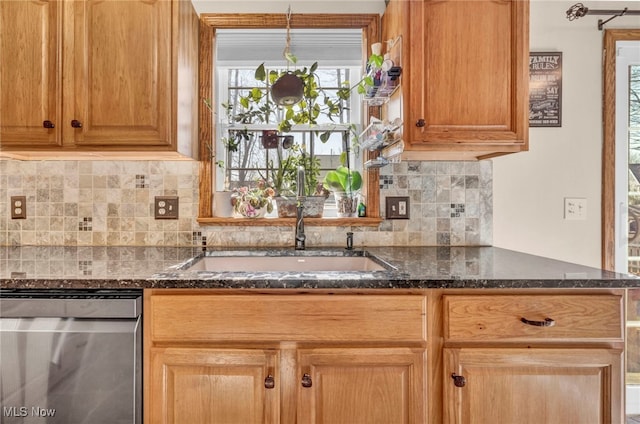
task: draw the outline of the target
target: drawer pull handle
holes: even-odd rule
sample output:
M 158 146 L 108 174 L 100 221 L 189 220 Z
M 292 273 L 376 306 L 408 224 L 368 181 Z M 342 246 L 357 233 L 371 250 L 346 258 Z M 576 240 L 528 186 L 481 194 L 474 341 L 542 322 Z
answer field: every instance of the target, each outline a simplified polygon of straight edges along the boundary
M 49 120 L 45 120 L 44 122 L 43 120 L 43 127 L 48 129 L 52 129 L 56 127 L 55 126 L 53 122 Z
M 275 381 L 273 375 L 270 374 L 265 378 L 264 383 L 264 387 L 267 389 L 273 389 L 275 386 Z
M 74 119 L 74 120 L 71 121 L 71 126 L 74 128 L 82 128 L 82 123 L 79 121 Z
M 312 387 L 312 381 L 311 377 L 308 373 L 304 373 L 302 377 L 301 383 L 303 388 L 304 387 L 307 388 Z
M 523 317 L 519 320 L 525 324 L 533 326 L 546 327 L 551 327 L 555 325 L 555 320 L 554 320 L 550 318 L 545 318 L 544 321 L 529 320 Z
M 466 384 L 466 378 L 463 376 L 453 373 L 452 372 L 451 377 L 454 381 L 454 385 L 457 387 L 464 387 Z

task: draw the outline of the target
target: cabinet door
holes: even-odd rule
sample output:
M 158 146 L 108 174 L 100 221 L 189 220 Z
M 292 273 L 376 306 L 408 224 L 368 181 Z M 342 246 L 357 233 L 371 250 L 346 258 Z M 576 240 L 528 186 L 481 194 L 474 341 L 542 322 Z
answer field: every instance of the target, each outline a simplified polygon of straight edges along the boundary
M 321 349 L 299 350 L 298 355 L 298 422 L 304 423 L 349 424 L 425 423 L 426 398 L 425 353 L 422 349 L 389 348 L 387 349 Z
M 59 74 L 59 57 L 61 18 L 61 2 L 40 0 L 28 0 L 24 1 L 0 1 L 0 147 L 52 147 L 60 144 L 61 110 L 59 91 L 60 87 Z M 44 121 L 49 121 L 55 128 L 48 128 Z
M 148 403 L 147 422 L 157 424 L 210 424 L 214 423 L 241 424 L 275 423 L 279 422 L 279 400 L 280 384 L 277 366 L 279 354 L 274 351 L 258 350 L 237 350 L 173 348 L 163 349 L 153 348 L 151 352 L 151 366 Z
M 516 151 L 526 147 L 528 127 L 528 16 L 529 4 L 527 0 L 471 1 L 449 0 L 424 0 L 409 3 L 409 15 L 411 44 L 409 78 L 409 91 L 410 100 L 405 127 L 410 133 L 408 149 L 435 148 L 446 145 L 453 150 L 483 150 L 488 144 L 505 151 Z
M 600 349 L 513 349 L 447 348 L 444 354 L 445 373 L 444 377 L 444 414 L 446 423 L 505 423 L 532 424 L 601 423 L 622 422 L 621 380 L 622 370 L 621 351 Z
M 171 44 L 172 22 L 171 8 L 175 2 L 163 0 L 85 0 L 73 2 L 74 29 L 73 48 L 67 51 L 74 66 L 65 73 L 65 124 L 69 129 L 67 143 L 80 147 L 103 146 L 116 146 L 120 149 L 134 149 L 138 147 L 171 145 L 171 71 L 172 67 Z M 82 126 L 70 127 L 71 120 L 77 120 Z

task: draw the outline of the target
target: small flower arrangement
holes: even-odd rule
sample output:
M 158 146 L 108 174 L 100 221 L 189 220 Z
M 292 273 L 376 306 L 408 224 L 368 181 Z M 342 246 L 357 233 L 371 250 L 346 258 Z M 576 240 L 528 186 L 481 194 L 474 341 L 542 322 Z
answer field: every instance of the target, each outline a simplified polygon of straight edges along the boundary
M 234 189 L 232 195 L 231 200 L 236 216 L 240 217 L 255 218 L 259 218 L 273 211 L 272 199 L 275 195 L 274 189 L 266 186 L 265 182 L 259 182 L 257 188 L 242 187 Z

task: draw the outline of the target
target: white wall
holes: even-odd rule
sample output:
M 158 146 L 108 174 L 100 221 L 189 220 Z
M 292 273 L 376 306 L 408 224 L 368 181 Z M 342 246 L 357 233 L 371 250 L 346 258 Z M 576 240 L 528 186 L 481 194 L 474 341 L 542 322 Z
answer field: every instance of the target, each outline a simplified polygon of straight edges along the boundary
M 597 21 L 601 16 L 590 15 L 571 22 L 566 19 L 566 11 L 574 2 L 531 0 L 530 51 L 562 51 L 563 57 L 562 128 L 530 128 L 530 151 L 494 159 L 494 245 L 521 251 L 597 267 L 601 265 L 601 171 L 602 149 L 602 32 L 597 29 Z M 587 198 L 587 219 L 583 221 L 568 221 L 563 218 L 565 197 Z M 583 3 L 591 9 L 640 9 L 640 2 L 599 1 Z M 636 16 L 618 17 L 604 28 L 640 28 L 640 19 Z

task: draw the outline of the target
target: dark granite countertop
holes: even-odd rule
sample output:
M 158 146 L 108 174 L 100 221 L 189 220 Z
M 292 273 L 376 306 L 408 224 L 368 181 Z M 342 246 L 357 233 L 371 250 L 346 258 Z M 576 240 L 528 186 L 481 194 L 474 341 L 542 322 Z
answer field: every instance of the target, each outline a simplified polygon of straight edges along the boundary
M 201 248 L 143 247 L 60 247 L 25 246 L 21 247 L 0 247 L 0 288 L 116 288 L 215 288 L 262 289 L 271 288 L 330 289 L 347 288 L 372 289 L 461 288 L 615 288 L 640 287 L 640 279 L 630 276 L 494 247 L 386 247 L 364 248 L 368 253 L 397 268 L 392 270 L 357 272 L 233 272 L 191 271 L 183 268 L 191 263 L 193 258 L 204 254 Z M 362 254 L 357 252 L 348 252 L 341 248 L 318 248 L 297 252 L 293 249 L 279 248 L 266 249 L 236 248 L 233 253 L 268 256 L 277 255 L 343 255 Z M 230 250 L 207 249 L 207 255 L 230 255 Z

